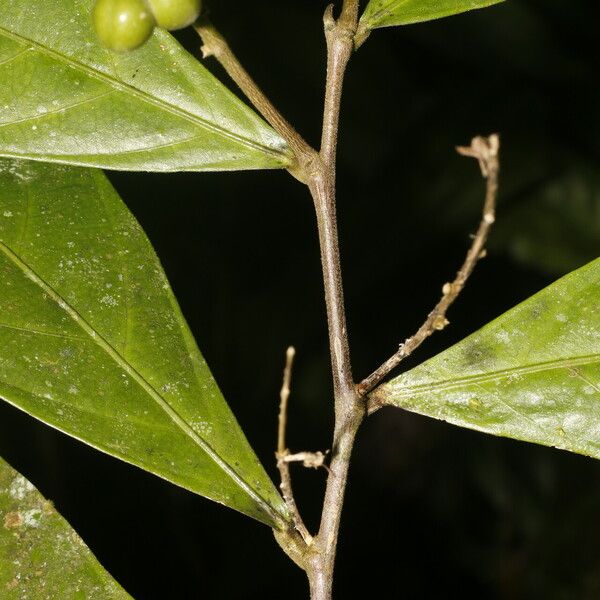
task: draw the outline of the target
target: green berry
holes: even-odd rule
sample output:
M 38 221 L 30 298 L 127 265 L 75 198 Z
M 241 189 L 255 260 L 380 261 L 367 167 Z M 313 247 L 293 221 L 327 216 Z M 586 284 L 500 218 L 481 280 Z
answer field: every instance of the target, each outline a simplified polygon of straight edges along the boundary
M 201 8 L 201 0 L 147 0 L 153 13 L 158 25 L 168 30 L 174 30 L 183 28 L 189 26 L 198 18 Z
M 155 22 L 145 0 L 97 0 L 93 10 L 93 21 L 98 38 L 107 47 L 113 50 L 123 52 L 133 50 L 145 42 L 151 34 L 155 26 Z

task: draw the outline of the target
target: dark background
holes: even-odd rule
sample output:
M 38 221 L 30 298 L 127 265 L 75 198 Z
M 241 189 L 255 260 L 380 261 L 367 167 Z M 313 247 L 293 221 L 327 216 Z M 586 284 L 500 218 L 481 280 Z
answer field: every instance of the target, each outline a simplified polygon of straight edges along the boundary
M 419 325 L 462 260 L 479 215 L 483 185 L 475 162 L 457 156 L 452 148 L 477 134 L 502 133 L 502 185 L 498 220 L 489 252 L 449 316 L 453 325 L 427 343 L 412 360 L 413 365 L 452 344 L 570 270 L 596 257 L 600 231 L 600 104 L 596 5 L 582 0 L 511 0 L 500 6 L 427 24 L 375 31 L 351 62 L 344 101 L 339 166 L 340 231 L 353 362 L 356 378 L 365 376 Z M 336 575 L 336 597 L 402 598 L 597 599 L 600 595 L 600 463 L 589 458 L 476 433 L 388 408 L 371 417 L 359 434 L 344 511 Z M 111 174 L 111 179 L 152 240 L 208 363 L 254 447 L 273 478 L 277 404 L 285 347 L 294 343 L 298 352 L 291 402 L 289 445 L 296 450 L 329 448 L 332 421 L 330 376 L 317 240 L 311 202 L 305 189 L 283 171 L 226 174 Z M 41 425 L 4 404 L 0 408 L 0 453 L 50 497 L 103 563 L 136 599 L 306 599 L 304 575 L 279 551 L 268 528 L 95 451 Z M 324 61 L 321 15 L 326 3 L 315 0 L 213 1 L 212 17 L 272 99 L 314 145 L 319 137 Z M 293 468 L 298 499 L 311 527 L 317 522 L 325 473 Z M 179 37 L 192 51 L 198 45 L 191 32 Z M 217 65 L 207 65 L 226 82 Z

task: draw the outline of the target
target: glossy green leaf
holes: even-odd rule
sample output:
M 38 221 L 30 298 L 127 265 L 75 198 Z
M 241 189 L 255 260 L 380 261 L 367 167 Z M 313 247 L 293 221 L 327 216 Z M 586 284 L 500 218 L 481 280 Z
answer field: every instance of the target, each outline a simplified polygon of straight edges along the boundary
M 41 420 L 105 452 L 274 526 L 285 519 L 284 503 L 253 453 L 230 411 L 195 344 L 160 265 L 144 233 L 100 171 L 3 158 L 0 165 L 0 397 Z
M 285 167 L 289 162 L 289 153 L 282 139 L 253 112 L 220 83 L 168 33 L 158 28 L 146 44 L 133 52 L 117 53 L 100 46 L 91 23 L 92 0 L 58 0 L 39 2 L 12 0 L 0 3 L 0 155 L 125 170 L 167 171 L 188 170 L 223 170 Z
M 378 388 L 373 395 L 375 404 L 389 404 L 465 427 L 494 434 L 556 447 L 600 458 L 600 258 L 571 273 L 444 352 Z
M 410 24 L 432 20 L 490 6 L 503 1 L 504 0 L 370 0 L 360 20 L 359 32 L 367 32 L 375 28 Z
M 111 577 L 99 563 L 78 535 L 29 481 L 0 458 L 0 597 L 6 600 L 34 600 L 61 599 L 84 600 L 124 600 L 130 597 Z

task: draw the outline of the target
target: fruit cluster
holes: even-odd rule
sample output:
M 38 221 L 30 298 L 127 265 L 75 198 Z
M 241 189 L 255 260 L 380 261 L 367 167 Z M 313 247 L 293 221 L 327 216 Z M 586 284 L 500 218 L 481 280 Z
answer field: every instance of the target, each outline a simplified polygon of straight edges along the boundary
M 155 26 L 159 26 L 168 30 L 174 30 L 186 27 L 194 22 L 200 13 L 201 5 L 201 0 L 97 0 L 93 10 L 93 21 L 98 38 L 107 47 L 113 50 L 123 52 L 137 48 L 149 38 Z

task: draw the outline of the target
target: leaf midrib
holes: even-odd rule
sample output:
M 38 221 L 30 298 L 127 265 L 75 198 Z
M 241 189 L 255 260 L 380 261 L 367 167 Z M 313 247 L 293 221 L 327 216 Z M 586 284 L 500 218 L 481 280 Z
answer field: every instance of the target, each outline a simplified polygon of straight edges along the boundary
M 135 380 L 181 430 L 185 434 L 197 445 L 277 524 L 282 523 L 283 517 L 264 499 L 211 447 L 185 420 L 154 388 L 103 336 L 92 327 L 82 315 L 63 299 L 61 295 L 41 277 L 0 239 L 0 249 L 16 267 L 20 269 L 27 277 L 41 288 L 60 308 L 64 310 L 79 327 L 114 361 L 130 376 Z
M 520 376 L 563 368 L 577 367 L 600 362 L 600 354 L 592 354 L 583 356 L 560 359 L 501 370 L 488 372 L 455 379 L 449 379 L 426 384 L 407 386 L 400 390 L 394 390 L 388 403 L 397 398 L 406 398 L 431 392 L 444 391 L 465 386 L 489 382 L 514 376 Z M 399 384 L 388 384 L 387 388 L 392 390 Z M 380 390 L 377 395 L 384 394 L 383 390 Z
M 128 92 L 145 102 L 188 121 L 197 126 L 201 127 L 247 146 L 261 151 L 283 160 L 284 164 L 289 163 L 289 157 L 286 153 L 277 151 L 244 136 L 232 132 L 183 109 L 168 103 L 124 82 L 73 59 L 61 53 L 51 49 L 35 41 L 10 31 L 0 25 L 0 34 L 16 42 L 30 45 L 34 47 L 36 51 L 46 55 L 58 61 L 69 65 L 123 92 Z

